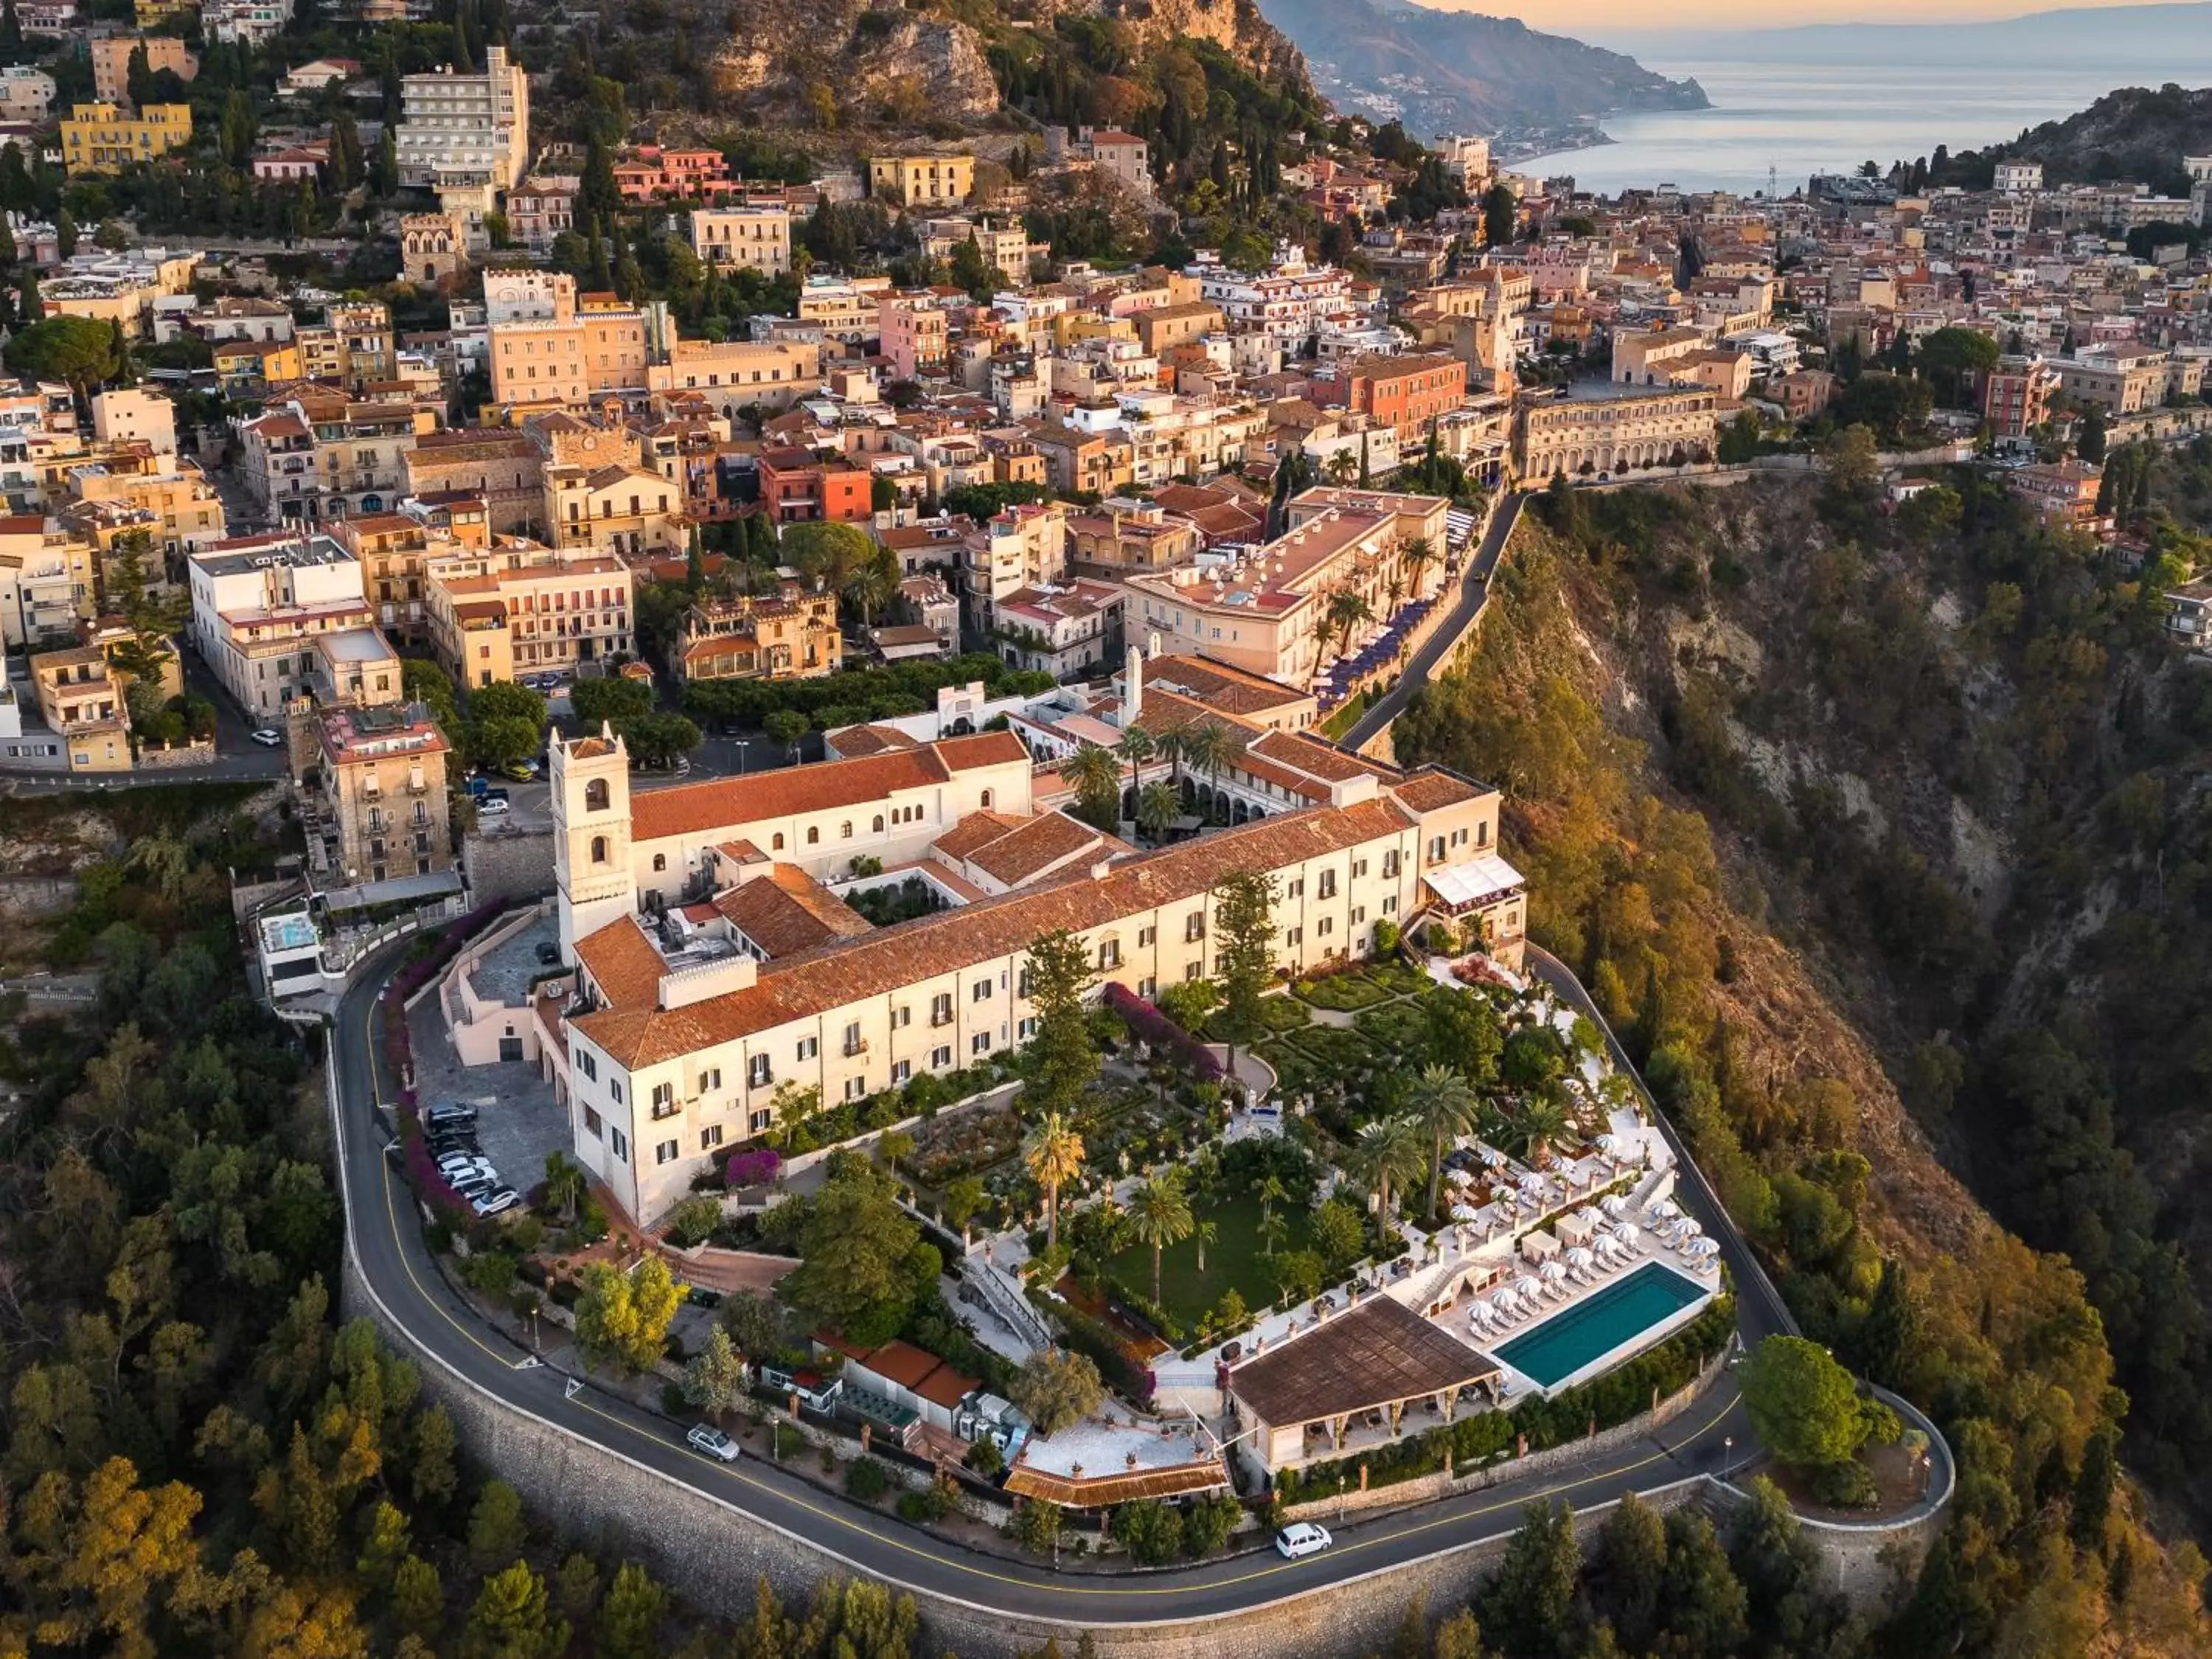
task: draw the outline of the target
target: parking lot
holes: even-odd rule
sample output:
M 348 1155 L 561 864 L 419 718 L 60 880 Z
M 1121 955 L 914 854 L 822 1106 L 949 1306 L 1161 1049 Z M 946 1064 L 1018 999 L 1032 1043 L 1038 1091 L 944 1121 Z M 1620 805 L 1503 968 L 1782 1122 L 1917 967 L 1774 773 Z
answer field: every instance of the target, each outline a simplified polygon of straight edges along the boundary
M 427 1106 L 442 1101 L 461 1101 L 478 1108 L 478 1136 L 482 1149 L 504 1181 L 525 1194 L 543 1179 L 547 1154 L 569 1146 L 569 1130 L 563 1113 L 556 1106 L 550 1083 L 540 1078 L 534 1063 L 503 1062 L 471 1067 L 460 1066 L 440 1013 L 435 995 L 418 1002 L 410 1018 L 418 1097 Z

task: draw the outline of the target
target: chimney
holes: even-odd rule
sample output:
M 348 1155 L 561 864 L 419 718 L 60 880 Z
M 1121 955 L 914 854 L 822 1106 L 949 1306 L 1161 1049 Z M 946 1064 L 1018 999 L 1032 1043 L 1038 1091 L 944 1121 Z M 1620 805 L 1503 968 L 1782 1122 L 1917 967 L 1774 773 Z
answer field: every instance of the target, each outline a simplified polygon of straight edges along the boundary
M 1142 672 L 1143 653 L 1136 645 L 1131 643 L 1125 652 L 1124 686 L 1121 702 L 1121 728 L 1125 732 L 1139 722 L 1142 709 Z

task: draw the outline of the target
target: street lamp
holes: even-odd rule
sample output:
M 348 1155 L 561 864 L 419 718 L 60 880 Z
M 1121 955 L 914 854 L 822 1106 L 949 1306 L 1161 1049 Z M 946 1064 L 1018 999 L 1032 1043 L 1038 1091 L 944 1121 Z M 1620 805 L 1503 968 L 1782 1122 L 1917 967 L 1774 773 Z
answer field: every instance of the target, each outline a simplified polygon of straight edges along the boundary
M 739 738 L 735 741 L 735 746 L 738 753 L 739 763 L 738 775 L 742 776 L 745 775 L 746 757 L 749 740 Z
M 1723 1479 L 1724 1482 L 1729 1480 L 1732 1472 L 1732 1460 L 1733 1441 L 1732 1436 L 1724 1436 L 1723 1441 L 1724 1455 Z

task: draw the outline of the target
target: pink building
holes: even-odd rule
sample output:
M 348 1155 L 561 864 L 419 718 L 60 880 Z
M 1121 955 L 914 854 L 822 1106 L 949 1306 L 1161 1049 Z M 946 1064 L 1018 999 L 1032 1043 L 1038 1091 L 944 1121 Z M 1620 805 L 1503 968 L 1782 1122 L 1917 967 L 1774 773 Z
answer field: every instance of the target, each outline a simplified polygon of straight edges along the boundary
M 883 301 L 878 307 L 878 329 L 881 354 L 886 360 L 892 379 L 911 380 L 924 372 L 942 371 L 946 362 L 949 341 L 945 313 L 928 302 L 895 296 Z

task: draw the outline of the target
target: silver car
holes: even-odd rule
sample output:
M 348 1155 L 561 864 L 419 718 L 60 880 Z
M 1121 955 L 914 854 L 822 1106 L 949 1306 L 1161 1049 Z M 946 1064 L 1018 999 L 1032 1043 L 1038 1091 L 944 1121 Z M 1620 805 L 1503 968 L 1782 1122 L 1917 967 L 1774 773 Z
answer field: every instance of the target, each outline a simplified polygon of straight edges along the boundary
M 737 1461 L 741 1454 L 739 1445 L 733 1438 L 708 1425 L 700 1424 L 694 1426 L 686 1435 L 686 1443 L 692 1449 L 717 1461 L 726 1463 Z

